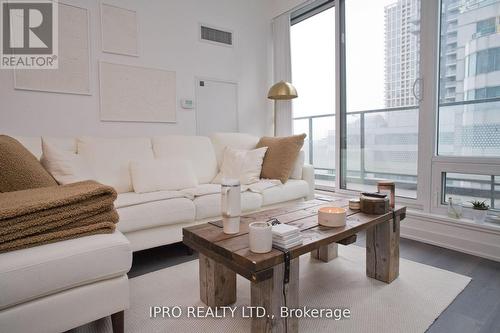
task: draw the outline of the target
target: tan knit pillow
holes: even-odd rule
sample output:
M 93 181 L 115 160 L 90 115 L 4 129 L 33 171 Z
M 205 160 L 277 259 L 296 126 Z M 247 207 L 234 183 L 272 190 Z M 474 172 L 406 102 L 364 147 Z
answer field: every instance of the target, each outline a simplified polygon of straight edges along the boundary
M 36 157 L 31 153 L 20 143 L 11 137 L 4 135 L 0 135 L 0 192 L 8 192 L 43 187 L 54 186 L 58 185 L 54 179 L 43 167 Z
M 297 135 L 286 137 L 262 137 L 258 143 L 256 148 L 269 147 L 265 155 L 262 167 L 261 178 L 275 179 L 279 179 L 282 183 L 286 183 L 293 169 L 296 160 L 303 145 L 306 134 Z

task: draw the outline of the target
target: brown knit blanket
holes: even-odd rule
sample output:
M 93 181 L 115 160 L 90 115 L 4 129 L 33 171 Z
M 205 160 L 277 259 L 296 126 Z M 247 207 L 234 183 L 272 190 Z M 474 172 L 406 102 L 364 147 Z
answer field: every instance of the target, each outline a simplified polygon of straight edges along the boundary
M 113 205 L 117 195 L 113 188 L 91 181 L 86 181 L 72 184 L 39 188 L 12 192 L 0 193 L 0 253 L 83 236 L 101 233 L 112 233 L 115 229 L 115 225 L 118 221 L 118 215 Z

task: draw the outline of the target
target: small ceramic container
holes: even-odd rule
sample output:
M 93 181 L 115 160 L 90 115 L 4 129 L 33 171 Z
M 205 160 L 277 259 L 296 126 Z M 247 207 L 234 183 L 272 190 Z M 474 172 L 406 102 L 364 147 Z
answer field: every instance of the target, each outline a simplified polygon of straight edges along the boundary
M 271 251 L 272 247 L 272 225 L 267 222 L 254 222 L 249 224 L 249 240 L 250 250 L 255 253 L 266 253 Z

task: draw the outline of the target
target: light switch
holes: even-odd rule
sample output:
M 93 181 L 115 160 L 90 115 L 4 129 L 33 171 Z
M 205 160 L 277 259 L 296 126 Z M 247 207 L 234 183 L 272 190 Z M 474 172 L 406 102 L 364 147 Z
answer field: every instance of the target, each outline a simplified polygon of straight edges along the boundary
M 194 101 L 191 99 L 187 99 L 183 98 L 182 100 L 181 98 L 181 107 L 184 109 L 193 109 L 194 107 Z

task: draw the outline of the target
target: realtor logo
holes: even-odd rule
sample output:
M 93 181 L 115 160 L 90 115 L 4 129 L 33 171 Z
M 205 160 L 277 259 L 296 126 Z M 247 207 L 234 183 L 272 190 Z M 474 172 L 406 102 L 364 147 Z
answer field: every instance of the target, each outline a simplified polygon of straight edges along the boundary
M 57 3 L 50 1 L 9 1 L 3 0 L 1 3 L 1 17 L 2 21 L 1 28 L 1 68 L 34 69 L 57 69 Z

